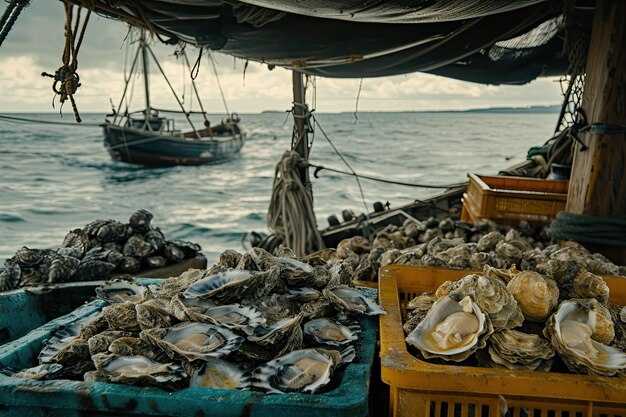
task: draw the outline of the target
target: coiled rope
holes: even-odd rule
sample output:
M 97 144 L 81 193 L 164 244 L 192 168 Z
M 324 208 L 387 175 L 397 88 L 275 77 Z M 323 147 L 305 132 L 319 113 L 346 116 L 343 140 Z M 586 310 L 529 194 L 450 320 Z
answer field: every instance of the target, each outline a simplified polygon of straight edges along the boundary
M 267 220 L 268 227 L 271 232 L 282 237 L 284 244 L 293 250 L 299 257 L 324 248 L 324 242 L 318 230 L 313 207 L 312 196 L 300 179 L 299 172 L 300 164 L 304 161 L 296 151 L 286 151 L 282 157 L 276 168 Z
M 609 246 L 613 246 L 626 247 L 626 216 L 619 216 L 615 217 L 605 216 L 595 216 L 574 214 L 562 211 L 557 214 L 556 218 L 551 224 L 547 232 L 550 237 L 559 240 L 572 240 L 576 241 Z

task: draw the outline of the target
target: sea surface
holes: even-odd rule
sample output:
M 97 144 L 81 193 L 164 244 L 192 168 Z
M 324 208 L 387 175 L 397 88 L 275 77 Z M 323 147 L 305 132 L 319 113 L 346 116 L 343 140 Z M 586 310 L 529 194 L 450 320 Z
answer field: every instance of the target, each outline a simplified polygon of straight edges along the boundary
M 242 238 L 250 231 L 267 233 L 266 217 L 276 165 L 284 151 L 290 148 L 292 122 L 287 113 L 269 112 L 260 114 L 242 114 L 242 127 L 247 133 L 247 141 L 240 155 L 219 164 L 193 167 L 149 168 L 112 161 L 103 146 L 101 128 L 93 126 L 16 123 L 0 120 L 0 260 L 10 257 L 21 246 L 36 248 L 57 248 L 67 233 L 96 219 L 114 219 L 125 222 L 136 209 L 146 209 L 154 214 L 153 224 L 161 228 L 167 237 L 198 242 L 211 263 L 226 248 L 242 250 Z M 357 122 L 353 114 L 316 114 L 317 122 L 357 173 L 404 182 L 442 185 L 465 181 L 468 172 L 491 175 L 524 159 L 529 147 L 543 144 L 552 134 L 557 117 L 556 113 L 444 113 L 359 113 Z M 335 213 L 340 219 L 342 209 L 349 209 L 358 214 L 365 210 L 354 177 L 323 171 L 313 180 L 314 202 L 319 228 L 327 227 L 327 217 Z M 388 202 L 394 207 L 439 194 L 439 190 L 407 187 L 362 180 L 366 204 L 370 211 L 375 201 Z M 345 166 L 317 128 L 310 157 L 311 162 L 344 170 Z M 71 113 L 62 118 L 57 114 L 17 114 L 13 116 L 56 122 L 73 122 Z M 95 124 L 103 122 L 104 114 L 85 114 L 82 123 Z M 214 115 L 209 118 L 216 123 L 222 115 Z M 184 129 L 184 122 L 178 121 L 177 126 Z

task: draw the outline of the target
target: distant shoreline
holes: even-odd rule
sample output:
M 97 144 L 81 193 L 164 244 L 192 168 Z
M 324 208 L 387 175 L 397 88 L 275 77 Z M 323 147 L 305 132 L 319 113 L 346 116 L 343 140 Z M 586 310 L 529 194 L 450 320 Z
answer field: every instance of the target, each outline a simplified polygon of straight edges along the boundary
M 450 113 L 473 113 L 508 114 L 512 113 L 533 114 L 539 114 L 544 113 L 548 114 L 559 113 L 561 105 L 549 105 L 547 106 L 506 107 L 492 107 L 484 108 L 437 110 L 411 110 L 389 111 L 359 111 L 358 114 L 375 114 L 379 113 L 400 114 L 415 114 Z M 259 112 L 239 112 L 240 115 L 249 115 L 272 114 L 276 113 L 283 114 L 287 113 L 287 110 L 264 110 Z M 58 115 L 58 111 L 33 112 L 0 112 L 0 114 L 25 114 Z M 339 111 L 337 112 L 319 112 L 316 114 L 353 114 L 353 111 Z M 81 112 L 81 114 L 98 115 L 104 115 L 106 112 Z M 73 115 L 66 112 L 65 117 L 73 120 Z M 206 113 L 209 115 L 223 115 L 223 113 Z

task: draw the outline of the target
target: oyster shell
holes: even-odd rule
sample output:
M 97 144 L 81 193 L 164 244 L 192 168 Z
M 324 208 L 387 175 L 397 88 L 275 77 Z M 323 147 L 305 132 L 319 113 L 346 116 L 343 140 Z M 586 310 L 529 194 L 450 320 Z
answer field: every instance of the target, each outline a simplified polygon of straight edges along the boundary
M 273 360 L 257 368 L 252 374 L 252 386 L 268 393 L 273 393 L 277 394 L 290 392 L 315 393 L 330 382 L 330 378 L 334 370 L 341 362 L 341 355 L 337 350 L 305 349 L 294 351 Z
M 227 303 L 258 298 L 270 293 L 278 283 L 279 279 L 279 270 L 276 268 L 266 272 L 254 272 L 246 270 L 230 270 L 207 276 L 195 282 L 186 289 L 183 294 L 183 298 L 199 298 L 216 300 L 222 303 Z
M 500 280 L 475 274 L 470 274 L 451 284 L 448 290 L 448 296 L 458 301 L 469 295 L 482 311 L 488 314 L 495 331 L 506 328 L 510 329 L 519 326 L 523 321 L 524 317 L 521 310 L 516 301 L 507 289 L 506 285 Z
M 550 278 L 546 278 L 537 272 L 525 271 L 515 275 L 507 285 L 507 288 L 517 302 L 527 320 L 534 321 L 542 321 L 546 319 L 554 308 L 558 305 L 559 291 L 556 282 Z
M 165 299 L 152 299 L 140 304 L 135 305 L 136 317 L 137 322 L 142 330 L 154 328 L 161 328 L 170 327 L 180 321 L 169 311 L 169 307 L 170 303 Z
M 124 280 L 115 280 L 95 289 L 96 293 L 98 297 L 111 303 L 130 302 L 135 303 L 141 301 L 148 292 L 148 288 L 144 286 L 136 284 L 132 282 Z
M 131 332 L 119 331 L 105 331 L 91 337 L 87 340 L 89 351 L 92 356 L 98 353 L 107 352 L 111 344 L 116 340 L 120 338 L 129 337 L 135 334 Z
M 568 261 L 551 260 L 547 262 L 547 270 L 549 274 L 557 283 L 561 292 L 561 299 L 576 298 L 595 298 L 602 303 L 607 303 L 610 291 L 607 285 L 600 276 L 588 272 L 585 268 L 574 262 Z
M 444 296 L 436 301 L 428 313 L 418 325 L 406 338 L 407 343 L 418 348 L 425 358 L 441 358 L 445 360 L 458 362 L 466 359 L 477 350 L 485 347 L 487 338 L 494 332 L 488 315 L 484 314 L 468 295 L 459 303 L 448 296 Z
M 321 292 L 313 288 L 302 287 L 304 288 L 299 288 L 290 290 L 285 296 L 285 298 L 294 300 L 301 303 L 313 301 L 318 299 L 322 296 Z
M 362 292 L 355 288 L 351 288 L 346 286 L 341 286 L 330 290 L 324 289 L 323 293 L 337 309 L 343 312 L 347 312 L 370 315 L 374 315 L 387 314 L 382 308 L 365 296 Z
M 113 304 L 104 308 L 102 313 L 104 318 L 107 322 L 111 330 L 131 331 L 140 331 L 141 327 L 137 319 L 137 313 L 134 302 L 124 302 L 122 303 Z
M 28 379 L 45 380 L 55 378 L 58 373 L 63 369 L 63 365 L 55 363 L 47 363 L 36 366 L 22 370 L 12 375 L 14 376 L 12 377 Z
M 230 304 L 221 306 L 211 307 L 201 312 L 196 312 L 191 309 L 188 313 L 193 321 L 197 321 L 205 323 L 210 323 L 230 329 L 234 329 L 242 331 L 248 335 L 252 335 L 257 327 L 265 325 L 266 319 L 256 309 L 238 304 Z
M 342 323 L 336 320 L 329 318 L 320 318 L 306 322 L 303 327 L 304 335 L 309 337 L 319 344 L 333 346 L 340 346 L 347 345 L 354 341 L 358 340 L 361 329 L 358 323 L 353 321 Z
M 132 214 L 129 220 L 129 224 L 133 230 L 139 233 L 147 233 L 150 229 L 150 223 L 153 218 L 152 214 L 146 210 L 141 209 Z
M 212 359 L 202 364 L 199 368 L 195 368 L 190 374 L 190 387 L 195 388 L 228 389 L 245 389 L 249 387 L 251 382 L 251 374 L 232 363 L 221 359 Z
M 552 363 L 551 358 L 555 355 L 555 351 L 548 341 L 534 334 L 528 334 L 513 330 L 504 329 L 503 331 L 495 333 L 490 337 L 488 350 L 489 358 L 493 367 L 504 367 L 510 369 L 523 369 L 548 371 Z
M 168 390 L 175 390 L 185 386 L 188 376 L 182 367 L 173 363 L 159 363 L 143 356 L 121 356 L 113 354 L 98 354 L 94 359 L 97 371 L 92 374 L 93 378 L 98 381 L 121 383 L 130 385 L 149 386 L 154 386 Z
M 235 334 L 228 329 L 210 324 L 190 322 L 186 322 L 167 329 L 151 329 L 142 331 L 140 335 L 141 339 L 152 345 L 159 347 L 171 358 L 184 358 L 188 360 L 206 360 L 210 358 L 217 358 L 225 356 L 239 348 L 245 339 Z
M 589 300 L 568 300 L 561 303 L 555 313 L 549 318 L 544 331 L 545 336 L 549 339 L 566 365 L 572 372 L 596 375 L 611 376 L 626 372 L 626 353 L 615 348 L 599 343 L 592 339 L 595 328 L 597 314 L 595 309 L 589 305 Z

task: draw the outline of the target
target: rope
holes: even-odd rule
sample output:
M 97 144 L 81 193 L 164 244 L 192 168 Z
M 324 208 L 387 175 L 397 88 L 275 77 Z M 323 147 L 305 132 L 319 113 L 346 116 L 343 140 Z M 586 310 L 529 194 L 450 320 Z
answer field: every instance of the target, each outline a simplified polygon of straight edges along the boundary
M 77 122 L 80 123 L 81 119 L 73 96 L 81 85 L 79 76 L 76 72 L 78 65 L 78 53 L 83 40 L 87 25 L 91 14 L 91 10 L 88 11 L 77 39 L 76 35 L 79 31 L 81 16 L 81 8 L 77 6 L 78 11 L 76 15 L 76 20 L 72 30 L 73 14 L 73 5 L 71 0 L 65 0 L 66 21 L 65 28 L 65 45 L 62 57 L 62 66 L 53 74 L 43 72 L 41 75 L 45 77 L 49 77 L 54 79 L 52 88 L 56 95 L 60 95 L 61 110 L 65 101 L 69 99 Z
M 323 170 L 325 170 L 341 174 L 353 176 L 363 179 L 366 179 L 378 182 L 403 186 L 420 188 L 441 189 L 447 189 L 462 186 L 467 184 L 467 182 L 456 183 L 444 185 L 437 185 L 413 183 L 409 183 L 391 180 L 364 175 L 357 174 L 353 172 L 349 172 L 314 164 L 307 161 L 305 161 L 306 166 L 316 168 L 314 172 L 314 177 L 319 179 L 318 173 Z
M 74 123 L 64 122 L 48 121 L 33 119 L 24 118 L 16 117 L 12 116 L 0 115 L 0 120 L 4 120 L 9 122 L 18 123 L 30 123 L 49 124 L 54 125 L 75 126 L 79 126 Z M 80 126 L 91 127 L 101 127 L 101 124 L 93 123 L 80 124 Z
M 626 247 L 626 216 L 619 216 L 615 217 L 605 216 L 595 216 L 574 214 L 562 211 L 557 214 L 556 218 L 551 224 L 547 231 L 548 235 L 553 238 L 559 240 L 573 240 L 579 242 L 584 242 L 609 246 L 613 246 Z
M 11 31 L 21 12 L 25 6 L 29 5 L 30 0 L 12 0 L 7 6 L 5 12 L 0 20 L 0 47 L 4 41 L 9 33 Z
M 220 82 L 219 77 L 217 70 L 216 64 L 211 51 L 209 49 L 208 53 L 216 79 L 217 84 L 219 89 L 226 113 L 227 117 L 230 117 L 231 113 L 230 113 L 226 99 Z
M 318 230 L 312 202 L 312 196 L 300 179 L 298 171 L 303 160 L 296 151 L 286 151 L 283 155 L 276 168 L 267 220 L 269 230 L 282 238 L 283 242 L 299 256 L 303 256 L 326 247 Z

